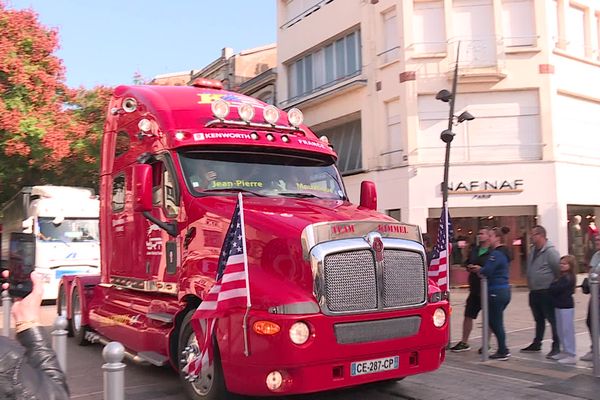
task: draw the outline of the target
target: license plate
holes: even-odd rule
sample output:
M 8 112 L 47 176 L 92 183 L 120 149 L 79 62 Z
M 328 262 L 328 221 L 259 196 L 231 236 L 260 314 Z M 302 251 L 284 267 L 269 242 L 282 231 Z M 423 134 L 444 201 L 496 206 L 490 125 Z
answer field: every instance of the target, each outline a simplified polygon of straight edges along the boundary
M 386 371 L 397 369 L 399 368 L 399 356 L 391 356 L 393 357 L 388 357 L 370 360 L 360 361 L 351 363 L 351 376 L 355 376 Z

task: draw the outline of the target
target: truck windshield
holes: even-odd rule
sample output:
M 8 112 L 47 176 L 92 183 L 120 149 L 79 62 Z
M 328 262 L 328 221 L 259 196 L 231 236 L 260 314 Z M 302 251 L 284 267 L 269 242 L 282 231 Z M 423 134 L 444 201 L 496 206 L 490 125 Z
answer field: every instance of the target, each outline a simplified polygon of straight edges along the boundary
M 344 190 L 340 176 L 332 160 L 327 161 L 296 154 L 281 154 L 261 152 L 235 151 L 186 151 L 179 154 L 184 177 L 188 187 L 193 194 L 198 195 L 231 191 L 240 191 L 253 193 L 260 196 L 280 196 L 306 198 L 347 199 Z
M 98 219 L 66 218 L 59 224 L 54 223 L 55 217 L 38 217 L 39 228 L 37 236 L 43 241 L 74 242 L 95 241 L 99 240 Z

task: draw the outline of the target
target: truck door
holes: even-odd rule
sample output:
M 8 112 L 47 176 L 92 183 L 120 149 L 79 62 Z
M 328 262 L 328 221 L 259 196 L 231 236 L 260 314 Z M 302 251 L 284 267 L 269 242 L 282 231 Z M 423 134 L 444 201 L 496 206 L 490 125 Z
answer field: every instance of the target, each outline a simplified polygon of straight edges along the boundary
M 147 281 L 151 282 L 150 287 L 156 286 L 156 290 L 167 291 L 166 282 L 176 282 L 176 274 L 179 263 L 179 239 L 171 236 L 156 224 L 140 215 L 144 219 L 143 224 L 145 238 L 140 252 L 142 259 L 137 265 L 144 271 L 137 271 L 139 275 L 144 276 Z M 179 189 L 171 160 L 167 155 L 158 155 L 152 164 L 153 176 L 153 206 L 152 215 L 161 221 L 171 223 L 178 220 L 179 212 Z M 170 289 L 176 290 L 175 285 L 169 285 Z

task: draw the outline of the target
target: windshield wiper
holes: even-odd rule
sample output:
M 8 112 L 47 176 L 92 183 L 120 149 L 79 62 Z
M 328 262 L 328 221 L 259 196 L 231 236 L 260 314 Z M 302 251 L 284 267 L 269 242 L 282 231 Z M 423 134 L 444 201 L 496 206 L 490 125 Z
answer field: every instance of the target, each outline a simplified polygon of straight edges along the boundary
M 288 192 L 279 192 L 278 195 L 289 197 L 308 198 L 320 198 L 320 197 L 310 193 L 306 193 Z
M 207 189 L 200 193 L 219 192 L 240 192 L 252 194 L 256 196 L 263 197 L 265 197 L 265 195 L 259 193 L 244 189 L 238 188 L 221 188 L 217 189 Z

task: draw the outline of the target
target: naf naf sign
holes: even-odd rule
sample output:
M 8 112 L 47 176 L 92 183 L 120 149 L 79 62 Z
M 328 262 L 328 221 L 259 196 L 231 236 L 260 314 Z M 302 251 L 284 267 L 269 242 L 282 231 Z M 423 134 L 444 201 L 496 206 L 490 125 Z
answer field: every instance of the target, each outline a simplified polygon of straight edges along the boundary
M 450 182 L 448 186 L 448 195 L 459 195 L 464 194 L 469 195 L 473 195 L 473 198 L 490 198 L 492 194 L 509 193 L 519 193 L 523 192 L 524 184 L 524 179 L 516 179 L 512 180 L 478 180 L 454 182 Z

